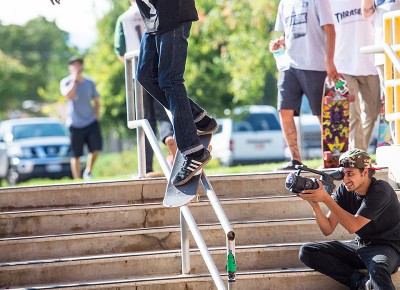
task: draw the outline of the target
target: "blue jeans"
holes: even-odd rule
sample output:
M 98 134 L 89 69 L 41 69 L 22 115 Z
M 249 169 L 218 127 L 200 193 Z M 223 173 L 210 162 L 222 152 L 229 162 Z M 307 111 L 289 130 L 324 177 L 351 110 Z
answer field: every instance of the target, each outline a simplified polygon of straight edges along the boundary
M 391 274 L 397 271 L 400 261 L 400 257 L 396 250 L 390 246 L 382 245 L 360 245 L 355 241 L 348 242 L 334 241 L 330 242 L 312 243 L 303 244 L 300 249 L 299 256 L 300 260 L 307 266 L 319 272 L 328 276 L 352 289 L 357 289 L 354 284 L 364 275 L 357 271 L 359 269 L 367 269 L 369 273 L 372 285 L 372 289 L 396 290 L 391 279 Z
M 154 34 L 145 33 L 142 39 L 137 72 L 137 79 L 146 90 L 153 97 L 167 109 L 171 112 L 174 131 L 178 149 L 185 155 L 201 150 L 203 147 L 197 134 L 195 123 L 202 119 L 206 114 L 204 110 L 187 96 L 187 92 L 184 83 L 184 74 L 186 62 L 188 46 L 188 40 L 192 23 L 188 22 L 170 31 Z

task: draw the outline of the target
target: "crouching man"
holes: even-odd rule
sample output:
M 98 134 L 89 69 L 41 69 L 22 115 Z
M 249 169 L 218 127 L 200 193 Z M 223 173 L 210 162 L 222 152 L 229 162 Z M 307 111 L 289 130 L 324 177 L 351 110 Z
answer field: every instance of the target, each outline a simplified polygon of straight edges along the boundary
M 352 289 L 396 289 L 391 279 L 391 274 L 397 271 L 400 264 L 400 205 L 397 195 L 391 186 L 385 181 L 373 178 L 376 168 L 371 166 L 371 159 L 368 153 L 356 148 L 342 154 L 339 161 L 339 166 L 343 168 L 344 177 L 343 182 L 331 197 L 318 180 L 319 188 L 314 190 L 304 190 L 299 196 L 310 204 L 314 213 L 315 219 L 322 233 L 327 236 L 333 233 L 339 223 L 351 234 L 355 233 L 355 240 L 349 242 L 337 241 L 304 244 L 300 249 L 299 258 L 307 266 L 334 279 Z M 320 207 L 320 203 L 325 204 L 330 211 L 325 215 Z M 360 269 L 367 269 L 369 276 L 365 276 Z

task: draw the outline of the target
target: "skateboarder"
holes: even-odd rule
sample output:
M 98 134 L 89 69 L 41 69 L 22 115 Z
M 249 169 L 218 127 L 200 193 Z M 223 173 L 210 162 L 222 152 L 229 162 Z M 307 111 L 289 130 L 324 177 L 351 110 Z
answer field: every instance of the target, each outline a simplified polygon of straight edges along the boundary
M 161 1 L 149 0 L 136 0 L 147 30 L 142 38 L 138 65 L 137 78 L 143 87 L 160 103 L 171 112 L 176 142 L 178 148 L 184 156 L 185 161 L 177 174 L 171 178 L 174 186 L 183 185 L 188 181 L 211 160 L 211 154 L 201 143 L 198 134 L 209 134 L 215 132 L 218 127 L 216 120 L 207 116 L 205 111 L 188 97 L 184 83 L 184 75 L 190 31 L 193 21 L 199 20 L 194 0 L 165 0 Z
M 344 177 L 343 182 L 332 196 L 329 195 L 322 183 L 318 180 L 319 188 L 314 190 L 304 190 L 299 196 L 310 204 L 314 213 L 315 219 L 322 233 L 327 236 L 333 233 L 339 223 L 349 232 L 357 234 L 355 240 L 349 242 L 335 241 L 304 244 L 300 249 L 299 258 L 307 266 L 320 272 L 353 289 L 372 289 L 366 287 L 367 282 L 374 289 L 394 290 L 395 288 L 391 280 L 391 274 L 397 271 L 400 264 L 400 203 L 394 189 L 385 181 L 373 178 L 376 168 L 372 167 L 369 153 L 356 148 L 342 154 L 339 161 L 339 166 L 343 168 Z M 330 211 L 325 215 L 321 208 L 320 203 L 325 204 Z M 369 273 L 368 277 L 357 270 L 365 268 Z
M 280 0 L 275 27 L 275 30 L 283 32 L 283 36 L 277 39 L 271 40 L 269 47 L 271 54 L 281 47 L 285 47 L 290 61 L 290 69 L 279 72 L 278 81 L 278 108 L 285 139 L 291 155 L 291 161 L 279 170 L 295 170 L 295 165 L 301 165 L 301 158 L 297 140 L 297 134 L 294 117 L 299 115 L 302 96 L 306 95 L 309 101 L 312 112 L 320 121 L 321 109 L 321 98 L 326 75 L 333 79 L 337 79 L 337 72 L 333 61 L 335 42 L 335 33 L 332 14 L 328 0 L 311 0 L 306 3 L 301 0 Z
M 144 29 L 144 24 L 137 6 L 135 0 L 130 0 L 131 6 L 118 18 L 115 31 L 114 44 L 114 50 L 121 61 L 124 61 L 124 56 L 127 51 L 132 51 L 140 49 L 140 43 Z M 157 133 L 157 121 L 159 128 L 159 135 L 160 139 L 166 146 L 169 152 L 167 160 L 171 168 L 173 163 L 177 149 L 176 143 L 173 137 L 173 127 L 165 110 L 160 103 L 150 96 L 146 90 L 143 90 L 143 96 L 144 118 L 148 120 L 154 132 Z M 153 168 L 153 157 L 154 153 L 147 137 L 146 136 L 145 143 L 146 167 L 146 176 L 152 176 Z

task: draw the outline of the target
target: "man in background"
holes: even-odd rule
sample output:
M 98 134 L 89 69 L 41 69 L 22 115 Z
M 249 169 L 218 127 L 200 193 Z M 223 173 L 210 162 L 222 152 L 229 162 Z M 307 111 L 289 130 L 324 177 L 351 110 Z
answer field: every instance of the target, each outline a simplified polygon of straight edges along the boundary
M 70 75 L 60 81 L 60 87 L 61 94 L 66 97 L 68 114 L 67 123 L 69 127 L 71 140 L 71 147 L 73 155 L 71 162 L 71 167 L 73 178 L 78 180 L 81 176 L 80 158 L 83 154 L 84 144 L 88 146 L 89 151 L 83 177 L 86 181 L 92 179 L 92 170 L 96 160 L 102 148 L 102 139 L 99 122 L 100 110 L 99 94 L 96 89 L 95 83 L 90 79 L 82 76 L 84 59 L 74 56 L 69 61 L 69 68 Z

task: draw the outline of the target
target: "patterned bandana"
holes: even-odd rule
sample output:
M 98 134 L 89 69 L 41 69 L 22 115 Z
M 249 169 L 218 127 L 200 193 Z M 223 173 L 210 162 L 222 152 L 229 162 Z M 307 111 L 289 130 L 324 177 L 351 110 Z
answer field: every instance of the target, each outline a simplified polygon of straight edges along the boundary
M 354 168 L 370 168 L 374 170 L 379 170 L 379 168 L 373 167 L 371 165 L 371 159 L 370 155 L 366 152 L 362 150 L 355 148 L 353 149 L 348 151 L 344 153 L 340 156 L 339 163 L 339 167 Z

